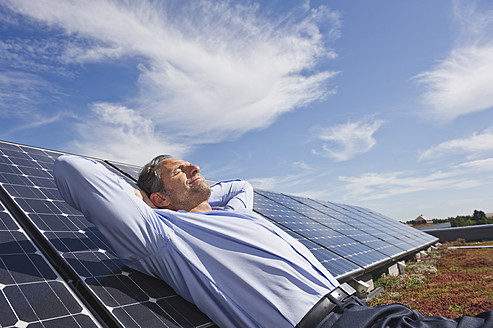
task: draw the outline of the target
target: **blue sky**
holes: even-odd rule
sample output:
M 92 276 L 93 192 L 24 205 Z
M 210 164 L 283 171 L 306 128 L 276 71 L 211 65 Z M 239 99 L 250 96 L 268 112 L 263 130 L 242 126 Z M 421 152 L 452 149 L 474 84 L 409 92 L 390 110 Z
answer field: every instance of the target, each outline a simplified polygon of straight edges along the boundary
M 367 207 L 399 220 L 409 221 L 421 214 L 434 218 L 471 214 L 476 209 L 493 213 L 493 4 L 489 1 L 342 1 L 163 1 L 121 1 L 3 0 L 0 6 L 0 139 L 9 141 L 142 165 L 159 152 L 185 158 L 201 166 L 203 175 L 211 179 L 244 178 L 259 188 Z

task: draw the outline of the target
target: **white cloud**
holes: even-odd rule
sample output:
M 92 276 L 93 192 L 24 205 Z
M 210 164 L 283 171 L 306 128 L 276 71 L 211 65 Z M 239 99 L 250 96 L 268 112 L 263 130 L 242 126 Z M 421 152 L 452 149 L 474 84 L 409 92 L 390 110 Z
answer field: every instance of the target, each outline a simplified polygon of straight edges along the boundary
M 429 160 L 453 154 L 465 154 L 468 156 L 476 156 L 487 153 L 491 153 L 493 150 L 493 127 L 491 127 L 478 134 L 474 134 L 467 138 L 449 140 L 436 146 L 433 146 L 419 155 L 419 160 Z
M 404 172 L 380 173 L 366 173 L 356 177 L 339 176 L 339 180 L 347 183 L 345 187 L 347 193 L 344 198 L 350 199 L 369 200 L 382 199 L 402 194 L 421 191 L 470 188 L 482 184 L 478 181 L 459 177 L 456 172 L 443 172 L 439 171 L 428 175 L 422 176 L 413 176 L 412 174 Z
M 310 171 L 313 171 L 314 169 L 313 167 L 306 163 L 304 162 L 306 161 L 300 160 L 302 161 L 297 161 L 292 163 L 291 165 L 293 168 Z
M 36 75 L 31 73 L 13 72 L 0 72 L 0 116 L 14 116 L 18 118 L 26 117 L 32 120 L 32 115 L 37 114 L 36 105 L 43 101 L 46 97 L 55 96 L 57 93 L 52 84 Z
M 59 61 L 63 60 L 65 48 L 73 42 L 56 38 L 49 38 L 41 40 L 29 39 L 30 38 L 23 39 L 17 38 L 12 40 L 0 41 L 0 64 L 4 69 L 8 68 L 12 70 L 16 70 L 17 73 L 24 72 L 32 74 L 37 73 L 45 73 L 56 74 L 64 76 L 70 76 L 73 74 Z
M 493 169 L 493 158 L 489 158 L 485 159 L 478 160 L 462 163 L 457 166 L 458 168 L 462 168 L 471 169 L 479 171 L 492 171 Z
M 76 141 L 72 143 L 71 148 L 78 152 L 85 155 L 108 159 L 116 160 L 133 164 L 144 164 L 149 160 L 158 154 L 168 154 L 178 157 L 186 155 L 186 147 L 178 142 L 172 143 L 159 138 L 159 134 L 154 132 L 154 124 L 150 119 L 143 117 L 136 111 L 121 105 L 117 105 L 109 103 L 93 103 L 91 107 L 94 116 L 84 123 L 80 123 L 77 127 L 80 134 L 85 136 L 82 141 Z
M 37 1 L 19 0 L 4 2 L 14 11 L 65 32 L 68 40 L 60 43 L 64 50 L 57 58 L 62 64 L 105 62 L 126 59 L 139 63 L 140 75 L 138 79 L 139 96 L 131 101 L 132 110 L 153 122 L 155 139 L 158 134 L 167 139 L 178 135 L 183 144 L 214 142 L 236 137 L 250 130 L 266 127 L 282 114 L 325 97 L 334 91 L 328 87 L 328 81 L 337 73 L 328 71 L 316 71 L 319 61 L 337 56 L 324 42 L 336 39 L 339 34 L 339 15 L 323 7 L 315 9 L 301 6 L 290 14 L 278 15 L 275 20 L 261 13 L 258 5 L 246 5 L 224 1 L 198 1 L 174 4 L 153 1 L 121 2 L 98 0 L 89 1 L 47 0 Z M 104 152 L 107 147 L 104 143 L 89 144 Z M 330 24 L 329 31 L 320 31 L 321 22 Z M 128 139 L 120 140 L 123 147 Z
M 422 84 L 425 90 L 422 96 L 422 100 L 425 106 L 425 114 L 434 121 L 449 122 L 460 116 L 493 108 L 493 11 L 489 8 L 478 10 L 474 7 L 475 2 L 464 4 L 456 2 L 456 17 L 462 28 L 461 35 L 455 48 L 451 50 L 449 56 L 441 61 L 436 67 L 429 71 L 424 72 L 416 76 L 418 83 Z
M 365 119 L 357 122 L 350 122 L 343 124 L 326 127 L 315 127 L 311 129 L 312 134 L 318 139 L 324 142 L 322 146 L 322 151 L 312 150 L 314 154 L 330 157 L 338 161 L 344 161 L 350 159 L 359 154 L 365 153 L 369 151 L 376 145 L 376 141 L 373 135 L 379 129 L 383 122 L 382 120 L 377 120 L 369 121 Z
M 262 178 L 257 178 L 249 179 L 249 182 L 256 188 L 267 190 L 276 191 L 282 191 L 288 193 L 293 193 L 293 189 L 294 190 L 306 187 L 306 183 L 312 179 L 312 178 L 309 176 L 313 174 L 309 172 L 301 172 L 301 173 L 285 175 L 286 176 L 274 176 Z
M 47 117 L 40 115 L 31 115 L 28 123 L 22 125 L 16 126 L 6 131 L 2 131 L 4 135 L 11 135 L 12 133 L 24 130 L 29 130 L 43 126 L 52 124 L 59 121 L 65 117 L 72 115 L 66 112 L 59 112 L 51 116 Z

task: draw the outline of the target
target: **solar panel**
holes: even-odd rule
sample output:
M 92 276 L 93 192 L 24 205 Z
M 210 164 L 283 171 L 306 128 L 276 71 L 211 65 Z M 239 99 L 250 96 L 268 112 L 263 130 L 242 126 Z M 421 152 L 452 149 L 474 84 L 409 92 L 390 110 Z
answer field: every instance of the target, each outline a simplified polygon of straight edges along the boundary
M 141 168 L 141 167 L 113 161 L 105 161 L 105 163 L 116 169 L 121 173 L 131 178 L 135 181 L 137 181 Z
M 100 327 L 100 325 L 82 302 L 78 298 L 67 284 L 57 273 L 24 231 L 16 222 L 1 202 L 0 205 L 0 326 L 5 327 L 25 327 L 29 325 L 47 327 Z
M 354 238 L 379 251 L 391 257 L 396 257 L 409 250 L 409 249 L 401 244 L 404 244 L 397 239 L 389 240 L 390 235 L 388 231 L 386 232 L 388 224 L 398 223 L 400 225 L 397 221 L 390 219 L 393 222 L 382 222 L 373 218 L 366 217 L 362 214 L 357 214 L 335 209 L 327 206 L 333 204 L 327 202 L 327 205 L 323 205 L 324 203 L 319 202 L 306 198 L 291 196 L 294 199 L 323 213 L 337 221 L 353 228 L 354 230 Z
M 342 257 L 349 260 L 363 268 L 367 268 L 389 260 L 388 256 L 368 246 L 356 239 L 358 231 L 350 226 L 328 216 L 323 213 L 282 194 L 258 190 L 257 193 L 273 201 L 267 207 L 265 203 L 258 211 L 280 224 L 299 233 L 304 237 L 328 249 Z
M 402 246 L 408 251 L 412 251 L 424 244 L 436 242 L 437 238 L 431 235 L 425 234 L 421 234 L 419 230 L 400 223 L 390 218 L 383 216 L 383 215 L 364 208 L 342 204 L 337 204 L 328 202 L 324 202 L 330 207 L 331 206 L 342 213 L 349 213 L 346 215 L 350 215 L 363 222 L 369 226 L 379 230 L 386 236 L 392 236 L 403 241 Z
M 192 304 L 185 301 L 179 296 L 164 282 L 125 267 L 112 251 L 103 235 L 77 211 L 66 204 L 58 193 L 51 172 L 54 161 L 62 153 L 6 143 L 0 143 L 0 184 L 41 238 L 48 243 L 48 247 L 52 248 L 83 291 L 90 299 L 91 304 L 95 304 L 107 324 L 126 327 L 205 327 L 216 326 Z M 107 165 L 110 169 L 115 170 L 112 166 Z
M 12 217 L 2 206 L 0 212 L 4 227 L 0 226 L 1 239 L 0 286 L 2 290 L 0 297 L 0 326 L 17 326 L 21 317 L 15 312 L 19 306 L 36 309 L 36 300 L 29 297 L 20 297 L 22 289 L 35 284 L 39 284 L 37 280 L 24 283 L 4 283 L 13 270 L 5 265 L 12 256 L 35 259 L 31 261 L 38 270 L 46 269 L 43 282 L 57 292 L 61 300 L 70 299 L 67 304 L 79 304 L 60 316 L 29 317 L 32 322 L 55 322 L 76 321 L 65 326 L 92 325 L 135 327 L 215 327 L 214 323 L 194 306 L 180 297 L 164 282 L 125 267 L 112 251 L 103 235 L 77 211 L 66 204 L 58 193 L 51 172 L 54 160 L 63 153 L 5 142 L 0 142 L 0 194 L 16 211 Z M 319 201 L 260 190 L 255 190 L 254 210 L 271 221 L 307 247 L 322 264 L 339 280 L 349 279 L 432 243 L 437 239 L 370 210 L 354 206 Z M 129 183 L 134 184 L 141 168 L 137 166 L 94 158 L 112 171 L 124 177 Z M 19 254 L 11 249 L 14 244 L 11 240 L 35 247 L 24 249 Z M 24 233 L 18 226 L 19 221 L 29 230 Z M 15 290 L 19 291 L 7 295 L 4 290 Z M 31 240 L 42 246 L 37 250 Z M 56 271 L 49 265 L 56 262 Z M 13 269 L 21 273 L 28 269 Z M 91 304 L 86 309 L 82 304 Z M 4 237 L 8 232 L 10 237 Z
M 327 270 L 333 274 L 336 279 L 339 279 L 345 276 L 350 275 L 355 275 L 364 271 L 363 268 L 340 256 L 334 253 L 325 247 L 321 246 L 310 240 L 304 237 L 300 234 L 288 229 L 274 221 L 277 226 L 293 237 L 309 249 L 312 253 Z M 256 200 L 256 206 L 258 204 Z
M 282 226 L 286 229 L 297 233 L 304 239 L 334 253 L 339 256 L 350 261 L 359 267 L 367 270 L 380 264 L 397 259 L 411 252 L 422 249 L 424 245 L 428 245 L 437 241 L 435 237 L 421 233 L 417 230 L 407 226 L 373 211 L 359 207 L 314 200 L 307 198 L 270 192 L 261 190 L 256 190 L 255 210 Z M 338 267 L 327 267 L 332 272 L 337 272 L 336 277 L 342 279 L 360 272 L 351 267 L 346 267 L 345 271 Z M 319 251 L 317 257 L 321 262 L 332 257 L 325 252 L 323 256 Z

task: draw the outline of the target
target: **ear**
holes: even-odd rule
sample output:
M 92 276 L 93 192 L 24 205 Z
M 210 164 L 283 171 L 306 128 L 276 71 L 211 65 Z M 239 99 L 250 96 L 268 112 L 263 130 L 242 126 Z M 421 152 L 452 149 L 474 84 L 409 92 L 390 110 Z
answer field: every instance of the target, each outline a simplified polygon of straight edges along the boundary
M 162 194 L 158 192 L 155 192 L 150 195 L 150 199 L 153 204 L 158 208 L 167 208 L 170 204 L 170 203 L 166 197 Z
M 152 208 L 157 209 L 157 208 L 152 202 L 144 191 L 140 190 L 135 190 L 136 196 L 143 200 L 146 204 Z

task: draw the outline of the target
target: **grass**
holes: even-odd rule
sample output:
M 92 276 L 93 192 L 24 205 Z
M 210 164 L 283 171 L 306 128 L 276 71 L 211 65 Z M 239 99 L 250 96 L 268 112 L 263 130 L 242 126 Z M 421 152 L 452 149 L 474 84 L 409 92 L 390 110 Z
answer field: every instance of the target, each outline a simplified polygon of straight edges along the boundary
M 447 249 L 447 247 L 455 245 L 466 245 L 462 240 L 457 242 L 444 244 L 436 251 L 429 252 L 427 257 L 415 262 L 409 262 L 406 266 L 406 274 L 402 276 L 383 276 L 376 281 L 375 286 L 382 286 L 386 289 L 368 303 L 372 306 L 393 303 L 402 303 L 426 316 L 438 315 L 451 318 L 467 315 L 472 316 L 488 310 L 493 310 L 493 248 L 473 249 Z M 493 241 L 488 243 L 466 244 L 469 245 L 493 245 Z

